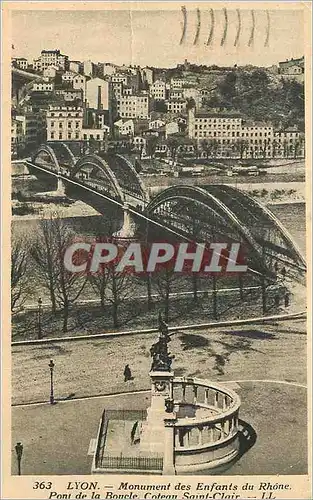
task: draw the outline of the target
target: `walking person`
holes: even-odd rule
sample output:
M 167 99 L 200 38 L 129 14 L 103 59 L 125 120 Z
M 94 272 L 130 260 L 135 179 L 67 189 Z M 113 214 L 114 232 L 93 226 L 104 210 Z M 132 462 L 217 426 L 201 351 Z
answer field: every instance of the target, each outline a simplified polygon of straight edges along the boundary
M 128 364 L 127 363 L 124 369 L 124 382 L 126 382 L 133 379 L 132 375 L 131 370 Z

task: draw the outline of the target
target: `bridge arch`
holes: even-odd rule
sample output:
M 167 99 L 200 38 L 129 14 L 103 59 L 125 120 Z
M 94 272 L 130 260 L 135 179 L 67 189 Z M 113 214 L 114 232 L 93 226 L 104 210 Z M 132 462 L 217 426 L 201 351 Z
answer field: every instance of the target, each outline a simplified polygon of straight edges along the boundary
M 85 155 L 78 160 L 72 172 L 72 176 L 76 176 L 87 167 L 87 165 L 94 166 L 94 171 L 90 173 L 94 174 L 97 169 L 101 171 L 109 182 L 111 187 L 114 191 L 116 196 L 124 200 L 129 196 L 141 202 L 145 202 L 147 197 L 144 186 L 138 174 L 130 161 L 121 155 L 99 152 Z
M 45 144 L 40 145 L 32 157 L 32 162 L 36 164 L 40 164 L 41 163 L 43 167 L 47 161 L 47 157 L 52 161 L 52 166 L 50 162 L 49 168 L 57 172 L 64 170 L 70 172 L 74 165 L 76 160 L 74 154 L 66 144 L 62 142 L 48 142 Z
M 60 165 L 56 154 L 54 149 L 51 145 L 46 144 L 39 146 L 39 147 L 34 154 L 33 154 L 31 159 L 34 164 L 36 164 L 44 166 L 49 166 L 51 170 L 51 162 L 52 164 L 52 170 L 56 172 L 60 171 Z
M 168 224 L 174 226 L 187 235 L 186 221 L 192 225 L 191 215 L 188 222 L 188 211 L 198 222 L 199 234 L 205 237 L 205 227 L 213 229 L 218 237 L 232 238 L 237 235 L 241 241 L 248 245 L 250 249 L 249 253 L 255 270 L 263 272 L 271 271 L 269 263 L 281 253 L 282 258 L 287 258 L 289 263 L 301 271 L 305 271 L 305 264 L 304 260 L 288 232 L 272 213 L 259 204 L 251 197 L 233 187 L 216 185 L 203 187 L 187 186 L 172 186 L 163 191 L 153 198 L 146 208 L 145 213 L 152 218 L 159 216 L 166 222 L 168 212 Z M 262 232 L 258 235 L 258 227 L 263 229 L 265 223 L 265 231 L 272 232 L 280 244 L 268 240 Z M 264 248 L 268 251 L 265 255 Z M 174 211 L 174 217 L 170 212 Z
M 101 157 L 97 154 L 87 154 L 79 159 L 76 163 L 72 171 L 72 177 L 79 177 L 79 174 L 84 172 L 87 169 L 91 169 L 91 173 L 97 172 L 97 170 L 101 172 L 109 183 L 109 187 L 112 191 L 112 193 L 115 197 L 120 198 L 122 201 L 124 198 L 123 192 L 116 177 L 114 173 L 111 169 L 108 163 Z M 91 178 L 92 179 L 85 179 L 87 183 L 93 184 L 96 180 Z M 100 190 L 100 184 L 98 187 Z

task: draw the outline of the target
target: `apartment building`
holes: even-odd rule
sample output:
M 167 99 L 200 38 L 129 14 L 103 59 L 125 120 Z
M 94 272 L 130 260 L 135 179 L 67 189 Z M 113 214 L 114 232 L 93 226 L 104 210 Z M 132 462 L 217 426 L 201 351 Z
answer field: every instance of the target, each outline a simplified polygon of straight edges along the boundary
M 72 84 L 73 80 L 76 75 L 76 73 L 72 71 L 67 71 L 63 73 L 61 79 L 62 77 L 62 82 L 65 82 L 69 84 Z
M 82 139 L 83 111 L 81 107 L 54 106 L 50 106 L 47 112 L 46 118 L 47 124 L 47 140 L 51 141 L 58 140 L 56 141 L 80 140 Z
M 191 108 L 188 113 L 188 135 L 190 139 L 196 139 L 200 147 L 203 139 L 207 139 L 209 143 L 214 145 L 214 154 L 222 156 L 230 156 L 244 158 L 299 157 L 304 157 L 304 134 L 293 127 L 280 131 L 275 131 L 271 124 L 256 123 L 252 124 L 244 123 L 242 117 L 237 112 L 196 112 L 195 108 Z
M 156 100 L 165 100 L 166 98 L 166 84 L 164 81 L 160 80 L 156 80 L 151 86 L 150 84 L 150 95 Z
M 150 101 L 148 93 L 142 93 L 140 94 L 126 95 L 122 95 L 117 101 L 117 111 L 121 118 L 135 118 L 148 119 L 150 110 Z
M 56 66 L 64 71 L 66 71 L 68 67 L 68 56 L 65 55 L 60 52 L 61 51 L 57 49 L 55 50 L 43 50 L 42 49 L 40 58 L 41 64 L 41 69 L 42 71 L 48 67 L 54 65 L 52 66 Z
M 22 122 L 14 118 L 12 118 L 11 125 L 11 153 L 13 158 L 17 155 L 24 149 L 25 145 L 25 139 L 23 131 L 23 126 Z
M 186 111 L 187 101 L 184 99 L 170 99 L 165 102 L 167 107 L 167 110 L 169 113 L 178 114 L 184 113 Z
M 38 80 L 33 82 L 32 91 L 39 91 L 52 92 L 54 89 L 54 82 L 50 81 L 42 80 Z
M 21 57 L 19 58 L 12 58 L 12 66 L 14 66 L 22 70 L 27 70 L 28 66 L 28 60 L 25 58 Z
M 83 65 L 82 62 L 78 61 L 69 61 L 69 70 L 77 74 L 78 73 L 82 73 L 83 69 Z
M 114 126 L 118 132 L 118 135 L 132 135 L 133 137 L 135 128 L 134 126 L 134 122 L 132 119 L 124 121 L 122 118 L 114 123 Z
M 46 127 L 45 114 L 31 111 L 27 111 L 22 115 L 15 115 L 15 121 L 21 125 L 17 125 L 18 134 L 23 136 L 23 140 L 25 147 L 28 151 L 32 151 L 34 149 L 42 142 L 46 139 Z

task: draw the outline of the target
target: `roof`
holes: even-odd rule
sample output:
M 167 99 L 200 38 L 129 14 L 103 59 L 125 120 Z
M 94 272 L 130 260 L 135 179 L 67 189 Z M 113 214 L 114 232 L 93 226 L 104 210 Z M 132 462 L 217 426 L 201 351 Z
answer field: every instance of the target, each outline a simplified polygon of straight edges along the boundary
M 238 112 L 213 112 L 203 111 L 199 111 L 195 113 L 195 117 L 203 117 L 222 118 L 224 117 L 229 118 L 233 117 L 236 118 L 240 118 L 243 116 Z
M 293 59 L 292 57 L 289 61 L 288 59 L 285 61 L 279 62 L 279 66 L 292 67 L 290 66 L 298 65 L 301 67 L 305 66 L 304 65 L 304 56 L 300 57 L 302 58 Z

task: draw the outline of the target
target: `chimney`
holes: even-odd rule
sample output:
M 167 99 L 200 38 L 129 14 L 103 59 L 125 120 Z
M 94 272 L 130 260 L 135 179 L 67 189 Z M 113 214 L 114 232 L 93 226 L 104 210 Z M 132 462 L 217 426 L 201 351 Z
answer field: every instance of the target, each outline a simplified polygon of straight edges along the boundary
M 98 98 L 97 109 L 100 110 L 101 108 L 101 86 L 98 86 Z

